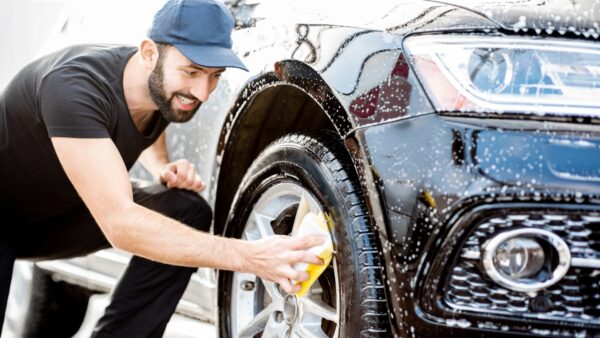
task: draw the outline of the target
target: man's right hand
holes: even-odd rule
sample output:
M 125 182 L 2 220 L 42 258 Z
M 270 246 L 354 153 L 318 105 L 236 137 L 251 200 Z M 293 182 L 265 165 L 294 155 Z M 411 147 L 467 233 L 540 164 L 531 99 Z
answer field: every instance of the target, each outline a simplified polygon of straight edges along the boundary
M 243 271 L 252 273 L 263 279 L 269 280 L 279 284 L 288 294 L 298 292 L 301 288 L 300 284 L 292 285 L 291 280 L 299 282 L 305 281 L 309 278 L 309 274 L 304 271 L 296 271 L 292 266 L 297 263 L 306 263 L 319 265 L 323 264 L 322 259 L 307 250 L 315 246 L 322 245 L 326 240 L 320 235 L 313 235 L 300 238 L 294 238 L 287 236 L 273 236 L 259 240 L 245 242 L 245 252 L 241 252 L 244 258 L 244 262 L 242 268 Z

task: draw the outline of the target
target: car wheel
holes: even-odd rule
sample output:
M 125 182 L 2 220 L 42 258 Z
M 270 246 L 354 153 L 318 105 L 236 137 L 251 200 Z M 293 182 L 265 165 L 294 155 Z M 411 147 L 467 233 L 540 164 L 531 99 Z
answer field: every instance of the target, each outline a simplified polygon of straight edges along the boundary
M 13 273 L 5 318 L 8 329 L 17 337 L 71 337 L 77 332 L 83 320 L 88 304 L 89 294 L 79 287 L 62 282 L 55 282 L 49 273 L 30 262 L 16 261 Z
M 219 332 L 222 337 L 372 337 L 389 335 L 389 325 L 378 242 L 371 226 L 357 176 L 345 150 L 333 134 L 326 133 L 318 136 L 295 134 L 286 136 L 270 145 L 254 162 L 248 171 L 236 195 L 225 232 L 225 236 L 253 240 L 276 234 L 281 235 L 290 234 L 299 204 L 304 200 L 312 212 L 324 211 L 331 220 L 334 248 L 336 252 L 330 264 L 304 297 L 288 295 L 274 283 L 262 280 L 253 274 L 221 271 L 218 278 Z

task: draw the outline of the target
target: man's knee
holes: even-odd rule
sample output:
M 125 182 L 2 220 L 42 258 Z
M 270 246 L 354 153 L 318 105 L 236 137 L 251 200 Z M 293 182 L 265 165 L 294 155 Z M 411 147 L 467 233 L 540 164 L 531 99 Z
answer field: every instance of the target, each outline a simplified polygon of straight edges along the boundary
M 175 189 L 170 189 L 169 191 L 172 196 L 169 200 L 169 206 L 174 211 L 174 215 L 167 215 L 175 219 L 198 230 L 208 232 L 212 221 L 212 210 L 204 198 L 193 192 L 185 190 Z
M 161 185 L 151 185 L 133 193 L 137 202 L 168 217 L 175 219 L 187 225 L 199 230 L 208 232 L 212 221 L 212 211 L 209 205 L 201 196 L 194 192 L 180 189 L 169 189 Z

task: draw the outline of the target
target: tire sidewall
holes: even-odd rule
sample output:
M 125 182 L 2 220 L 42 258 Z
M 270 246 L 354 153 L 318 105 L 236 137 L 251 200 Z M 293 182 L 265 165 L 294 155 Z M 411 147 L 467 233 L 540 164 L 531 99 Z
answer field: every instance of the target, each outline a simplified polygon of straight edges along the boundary
M 360 295 L 356 272 L 358 268 L 354 238 L 350 237 L 352 233 L 347 227 L 351 225 L 354 218 L 353 207 L 348 197 L 356 188 L 349 184 L 339 184 L 340 178 L 347 177 L 348 173 L 344 171 L 333 172 L 321 155 L 293 143 L 281 143 L 272 146 L 258 158 L 248 171 L 236 196 L 224 234 L 228 237 L 240 237 L 253 205 L 264 192 L 276 184 L 287 182 L 294 183 L 310 191 L 333 221 L 332 238 L 336 252 L 340 295 L 336 295 L 339 300 L 339 337 L 348 337 L 362 331 L 363 324 L 360 319 Z M 233 274 L 229 272 L 220 272 L 218 278 L 218 304 L 221 308 L 219 312 L 220 334 L 224 337 L 230 337 L 229 307 L 231 303 L 231 278 Z

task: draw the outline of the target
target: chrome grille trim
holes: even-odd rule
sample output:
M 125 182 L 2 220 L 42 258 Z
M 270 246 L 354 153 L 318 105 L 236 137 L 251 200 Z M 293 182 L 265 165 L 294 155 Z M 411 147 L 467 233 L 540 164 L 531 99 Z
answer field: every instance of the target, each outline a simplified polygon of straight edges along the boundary
M 596 259 L 578 258 L 572 258 L 571 262 L 571 266 L 576 267 L 583 268 L 600 269 L 600 259 Z
M 590 258 L 572 258 L 570 265 L 573 267 L 585 268 L 600 269 L 600 259 Z M 475 260 L 480 260 L 481 256 L 481 252 L 477 250 L 466 250 L 461 253 L 461 257 L 466 259 Z

